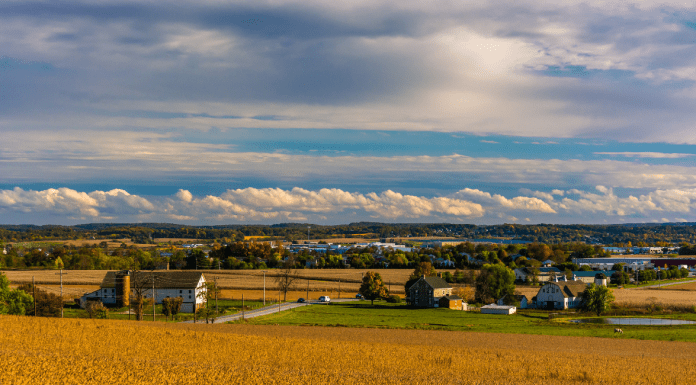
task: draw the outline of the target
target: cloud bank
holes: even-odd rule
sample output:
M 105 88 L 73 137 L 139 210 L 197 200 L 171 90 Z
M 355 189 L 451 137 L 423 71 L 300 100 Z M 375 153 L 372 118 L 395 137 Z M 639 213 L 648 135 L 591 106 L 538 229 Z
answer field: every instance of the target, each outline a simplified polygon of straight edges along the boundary
M 348 223 L 357 220 L 371 220 L 393 222 L 455 222 L 485 223 L 491 221 L 519 222 L 518 217 L 558 222 L 566 215 L 595 220 L 600 216 L 613 222 L 630 221 L 639 218 L 651 221 L 663 221 L 663 217 L 675 221 L 682 221 L 696 209 L 696 190 L 656 190 L 644 195 L 619 197 L 609 188 L 598 185 L 594 191 L 568 190 L 562 196 L 533 192 L 541 197 L 517 196 L 509 198 L 479 190 L 466 188 L 448 196 L 430 197 L 407 195 L 389 190 L 364 194 L 347 192 L 339 189 L 322 189 L 313 191 L 297 188 L 286 190 L 275 188 L 255 188 L 231 189 L 220 195 L 195 196 L 189 191 L 181 189 L 174 195 L 166 197 L 140 197 L 121 190 L 82 192 L 66 188 L 37 191 L 18 188 L 0 191 L 0 214 L 24 215 L 27 218 L 44 218 L 48 224 L 53 217 L 68 217 L 73 223 L 102 222 L 160 221 L 193 224 L 271 223 L 297 221 L 331 224 Z

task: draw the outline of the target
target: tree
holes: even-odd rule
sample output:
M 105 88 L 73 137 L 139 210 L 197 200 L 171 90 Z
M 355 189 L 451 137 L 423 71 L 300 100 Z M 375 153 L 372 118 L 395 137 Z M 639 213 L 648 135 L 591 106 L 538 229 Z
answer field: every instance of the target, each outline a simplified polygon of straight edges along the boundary
M 34 309 L 32 308 L 27 309 L 27 315 L 34 315 L 46 317 L 58 317 L 61 315 L 61 311 L 63 304 L 61 297 L 55 294 L 37 288 L 35 291 L 35 295 L 34 300 L 36 304 L 36 314 L 34 314 Z M 31 295 L 34 293 L 34 288 L 32 284 L 25 284 L 17 288 Z
M 287 293 L 294 285 L 297 278 L 295 274 L 294 269 L 295 261 L 293 257 L 288 257 L 287 260 L 282 263 L 282 267 L 278 270 L 278 274 L 275 278 L 275 281 L 278 286 L 279 290 L 284 293 L 284 301 L 288 300 L 287 299 Z
M 359 293 L 361 294 L 367 299 L 371 300 L 371 304 L 374 305 L 374 300 L 387 297 L 388 293 L 380 274 L 376 272 L 369 271 L 364 274 L 361 287 L 360 286 Z
M 183 297 L 176 297 L 174 298 L 164 298 L 162 302 L 162 311 L 165 316 L 168 317 L 171 315 L 173 321 L 175 315 L 179 313 L 181 309 L 183 302 Z
M 476 279 L 475 288 L 475 298 L 478 303 L 491 303 L 501 298 L 506 295 L 513 295 L 515 288 L 514 282 L 515 280 L 515 273 L 503 265 L 499 264 L 489 265 L 485 264 Z
M 592 282 L 585 290 L 582 295 L 582 309 L 589 312 L 593 312 L 599 315 L 609 309 L 610 305 L 615 300 L 613 293 L 608 287 L 601 285 L 596 285 Z
M 33 299 L 30 295 L 23 291 L 18 289 L 14 290 L 10 290 L 9 285 L 9 281 L 5 275 L 0 272 L 0 314 L 20 315 L 24 315 L 27 311 L 33 307 Z
M 406 292 L 408 292 L 408 288 L 419 279 L 423 276 L 434 276 L 438 273 L 436 271 L 430 262 L 419 262 L 415 267 L 414 271 L 413 271 L 405 285 Z

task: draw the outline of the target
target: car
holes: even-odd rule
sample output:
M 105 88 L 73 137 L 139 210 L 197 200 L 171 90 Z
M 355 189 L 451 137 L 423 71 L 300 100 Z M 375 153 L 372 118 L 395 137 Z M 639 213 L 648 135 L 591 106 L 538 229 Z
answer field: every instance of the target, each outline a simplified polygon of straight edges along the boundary
M 365 297 L 361 294 L 356 294 L 355 298 L 358 299 L 363 300 L 364 298 Z
M 300 298 L 296 301 L 299 303 L 305 303 L 305 299 L 304 298 Z
M 319 302 L 324 302 L 328 303 L 332 300 L 329 299 L 331 298 L 327 296 L 322 296 L 320 297 L 319 298 Z

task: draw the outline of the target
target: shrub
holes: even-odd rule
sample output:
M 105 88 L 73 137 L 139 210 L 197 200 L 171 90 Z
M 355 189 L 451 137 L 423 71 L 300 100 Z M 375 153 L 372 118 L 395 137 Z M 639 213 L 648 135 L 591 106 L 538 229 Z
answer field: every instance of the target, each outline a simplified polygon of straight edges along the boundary
M 85 308 L 90 318 L 104 319 L 108 319 L 108 310 L 101 301 L 88 301 Z
M 398 295 L 391 295 L 386 298 L 386 301 L 389 303 L 401 303 L 402 300 L 400 296 Z

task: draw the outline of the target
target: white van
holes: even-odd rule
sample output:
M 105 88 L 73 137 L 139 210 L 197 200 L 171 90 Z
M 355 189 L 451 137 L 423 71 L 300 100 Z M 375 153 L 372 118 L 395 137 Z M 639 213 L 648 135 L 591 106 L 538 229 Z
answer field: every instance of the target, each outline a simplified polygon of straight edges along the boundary
M 331 297 L 326 296 L 322 296 L 320 297 L 319 298 L 319 302 L 327 302 L 327 303 L 331 301 L 330 298 Z

